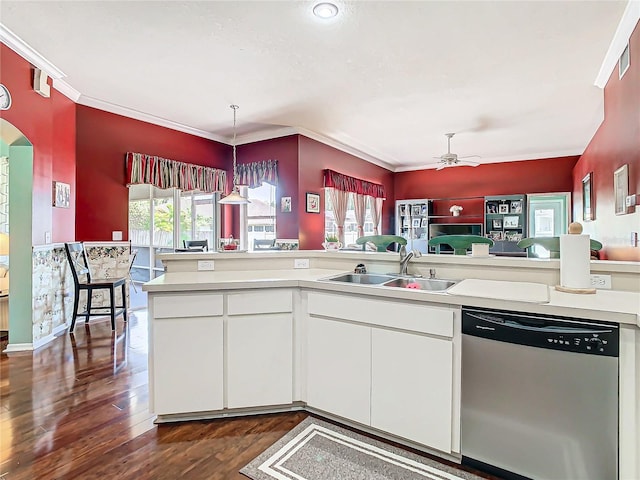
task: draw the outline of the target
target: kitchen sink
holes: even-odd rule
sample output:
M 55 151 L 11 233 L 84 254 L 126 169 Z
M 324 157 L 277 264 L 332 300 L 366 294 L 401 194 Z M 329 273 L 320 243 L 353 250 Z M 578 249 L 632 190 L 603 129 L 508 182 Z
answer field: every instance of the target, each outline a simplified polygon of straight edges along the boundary
M 410 278 L 403 277 L 390 280 L 382 284 L 388 287 L 407 288 L 414 288 L 419 290 L 438 291 L 442 291 L 447 289 L 455 284 L 455 281 L 440 279 Z
M 404 276 L 400 277 L 396 275 L 367 273 L 363 274 L 347 273 L 322 279 L 328 281 L 342 282 L 354 284 L 377 285 L 400 288 L 414 288 L 419 290 L 434 291 L 444 291 L 456 283 L 455 281 L 440 279 L 430 279 Z
M 363 274 L 350 273 L 346 274 L 342 274 L 337 276 L 322 279 L 325 280 L 349 283 L 356 284 L 360 284 L 379 285 L 394 279 L 394 277 L 390 275 L 378 274 L 369 274 L 367 273 Z

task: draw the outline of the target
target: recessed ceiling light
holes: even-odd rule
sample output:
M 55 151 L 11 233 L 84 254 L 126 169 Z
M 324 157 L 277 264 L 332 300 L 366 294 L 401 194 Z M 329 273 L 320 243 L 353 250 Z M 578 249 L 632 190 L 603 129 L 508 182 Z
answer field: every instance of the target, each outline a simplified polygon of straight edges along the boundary
M 320 18 L 327 19 L 335 17 L 338 13 L 338 7 L 332 3 L 325 2 L 316 4 L 313 8 L 314 15 Z

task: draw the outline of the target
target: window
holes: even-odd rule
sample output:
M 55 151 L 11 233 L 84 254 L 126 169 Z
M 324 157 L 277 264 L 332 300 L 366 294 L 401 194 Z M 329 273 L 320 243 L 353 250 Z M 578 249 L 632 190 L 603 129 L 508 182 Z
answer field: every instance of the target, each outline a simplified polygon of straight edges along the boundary
M 184 240 L 208 240 L 211 249 L 216 245 L 215 240 L 219 235 L 217 223 L 217 194 L 204 194 L 197 192 L 182 192 L 176 189 L 160 189 L 150 185 L 142 184 L 129 186 L 129 238 L 133 248 L 138 251 L 131 272 L 134 281 L 146 282 L 164 273 L 164 268 L 161 262 L 156 258 L 157 254 L 171 251 L 175 248 L 181 248 Z
M 355 244 L 358 237 L 358 233 L 357 222 L 355 217 L 354 202 L 353 198 L 355 194 L 350 193 L 349 196 L 344 228 L 344 241 L 345 245 Z M 338 237 L 338 228 L 335 219 L 331 202 L 330 195 L 325 194 L 325 237 L 332 236 Z M 366 210 L 364 228 L 364 235 L 374 235 L 374 225 L 372 219 L 369 199 L 367 199 L 366 206 Z
M 248 198 L 252 201 L 248 205 L 244 206 L 247 210 L 247 216 L 248 248 L 253 251 L 254 240 L 276 239 L 276 187 L 267 183 L 263 183 L 259 188 L 248 189 Z

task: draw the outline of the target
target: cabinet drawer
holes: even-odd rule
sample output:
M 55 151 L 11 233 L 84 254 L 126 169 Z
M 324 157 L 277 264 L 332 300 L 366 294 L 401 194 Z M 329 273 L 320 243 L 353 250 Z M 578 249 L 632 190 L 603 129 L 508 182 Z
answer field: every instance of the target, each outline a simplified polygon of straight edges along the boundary
M 223 315 L 223 299 L 222 295 L 200 294 L 202 295 L 170 295 L 154 297 L 153 302 L 153 314 L 155 319 L 162 318 L 202 317 L 219 316 Z
M 258 314 L 273 313 L 285 313 L 292 312 L 292 294 L 291 290 L 266 290 L 257 292 L 230 294 L 228 296 L 228 315 L 235 315 Z
M 369 324 L 373 325 L 448 337 L 453 337 L 454 327 L 454 310 L 450 308 L 372 299 L 368 298 L 310 292 L 308 299 L 308 308 L 309 314 Z

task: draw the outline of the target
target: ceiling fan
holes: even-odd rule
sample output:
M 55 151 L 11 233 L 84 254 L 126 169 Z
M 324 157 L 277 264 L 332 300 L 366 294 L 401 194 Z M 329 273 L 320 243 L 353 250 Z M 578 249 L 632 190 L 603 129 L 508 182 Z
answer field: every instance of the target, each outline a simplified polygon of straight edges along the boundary
M 444 168 L 458 166 L 470 166 L 475 167 L 480 164 L 477 162 L 466 160 L 461 159 L 474 158 L 481 158 L 477 155 L 465 156 L 459 156 L 455 153 L 451 153 L 450 145 L 451 139 L 456 133 L 446 133 L 445 135 L 447 138 L 447 153 L 440 156 L 434 158 L 439 160 L 436 170 L 440 170 Z

